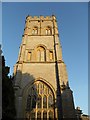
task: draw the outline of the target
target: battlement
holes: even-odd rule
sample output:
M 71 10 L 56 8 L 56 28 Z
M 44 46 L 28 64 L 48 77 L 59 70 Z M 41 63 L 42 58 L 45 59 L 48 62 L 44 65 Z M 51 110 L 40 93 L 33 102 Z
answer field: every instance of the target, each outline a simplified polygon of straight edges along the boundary
M 39 16 L 32 16 L 28 15 L 26 18 L 26 20 L 52 20 L 57 18 L 53 15 L 51 16 L 41 16 L 43 15 Z

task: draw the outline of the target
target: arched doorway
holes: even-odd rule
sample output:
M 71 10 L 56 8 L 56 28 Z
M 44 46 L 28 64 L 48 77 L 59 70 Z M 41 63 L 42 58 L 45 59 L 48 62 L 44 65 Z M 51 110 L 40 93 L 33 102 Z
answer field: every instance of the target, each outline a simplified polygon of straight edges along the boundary
M 55 118 L 55 99 L 54 94 L 52 90 L 48 85 L 41 81 L 36 81 L 30 88 L 29 92 L 28 92 L 26 107 L 26 118 L 29 120 L 33 120 L 37 118 L 39 120 L 41 119 L 50 120 Z

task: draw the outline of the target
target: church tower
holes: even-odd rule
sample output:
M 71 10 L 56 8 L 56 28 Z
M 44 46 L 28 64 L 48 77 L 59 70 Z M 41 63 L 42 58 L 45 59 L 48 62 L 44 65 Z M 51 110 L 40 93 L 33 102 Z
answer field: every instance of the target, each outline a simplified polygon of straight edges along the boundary
M 31 17 L 33 16 L 28 16 L 26 17 L 24 33 L 22 38 L 22 42 L 20 48 L 18 59 L 14 67 L 14 72 L 15 88 L 16 104 L 17 118 L 26 118 L 30 120 L 37 118 L 39 119 L 43 118 L 56 119 L 60 120 L 60 117 L 67 118 L 75 118 L 75 111 L 73 97 L 72 92 L 69 86 L 67 73 L 66 68 L 66 66 L 62 58 L 62 51 L 61 42 L 60 44 L 58 29 L 56 17 L 54 15 L 50 16 L 45 16 L 47 17 L 41 16 L 37 16 Z

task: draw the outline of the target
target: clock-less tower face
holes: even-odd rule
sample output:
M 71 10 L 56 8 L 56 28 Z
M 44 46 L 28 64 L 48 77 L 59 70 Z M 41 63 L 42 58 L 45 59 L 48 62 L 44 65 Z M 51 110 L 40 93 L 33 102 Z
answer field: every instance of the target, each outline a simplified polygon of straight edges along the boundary
M 62 56 L 62 51 L 59 39 L 58 29 L 57 24 L 56 17 L 54 16 L 50 16 L 44 17 L 45 16 L 36 17 L 38 16 L 31 17 L 33 16 L 28 16 L 26 19 L 25 27 L 21 45 L 19 53 L 18 60 L 14 67 L 14 75 L 16 90 L 15 95 L 16 93 L 16 102 L 17 118 L 29 118 L 27 119 L 36 118 L 53 118 L 53 119 L 57 118 L 57 107 L 56 103 L 57 97 L 57 83 L 56 72 L 57 74 L 56 67 L 56 61 L 57 59 L 59 80 L 61 91 L 59 92 L 63 93 L 66 87 L 70 87 L 68 85 L 68 79 L 67 75 L 66 66 L 63 61 Z M 62 102 L 65 110 L 65 113 L 64 117 L 66 116 L 68 111 L 65 107 L 65 102 Z M 63 96 L 61 97 L 65 96 L 64 97 L 63 101 L 65 101 L 67 96 L 65 93 L 61 95 Z M 72 94 L 68 92 L 70 95 Z

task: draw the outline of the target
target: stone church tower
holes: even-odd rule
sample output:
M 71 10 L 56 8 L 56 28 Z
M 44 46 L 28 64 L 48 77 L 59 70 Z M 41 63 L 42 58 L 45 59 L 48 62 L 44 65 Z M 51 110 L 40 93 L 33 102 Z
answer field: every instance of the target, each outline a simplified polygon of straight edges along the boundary
M 68 82 L 68 78 L 66 68 L 66 66 L 62 58 L 62 51 L 61 42 L 60 44 L 58 29 L 56 17 L 54 15 L 50 16 L 46 16 L 46 17 L 42 16 L 36 17 L 38 16 L 31 17 L 33 16 L 28 16 L 26 17 L 25 26 L 24 32 L 21 45 L 20 48 L 18 59 L 14 67 L 14 72 L 15 88 L 16 104 L 17 118 L 27 118 L 30 120 L 33 118 L 43 118 L 56 119 L 60 120 L 60 117 L 67 118 L 75 118 L 75 111 L 72 92 L 70 89 Z

